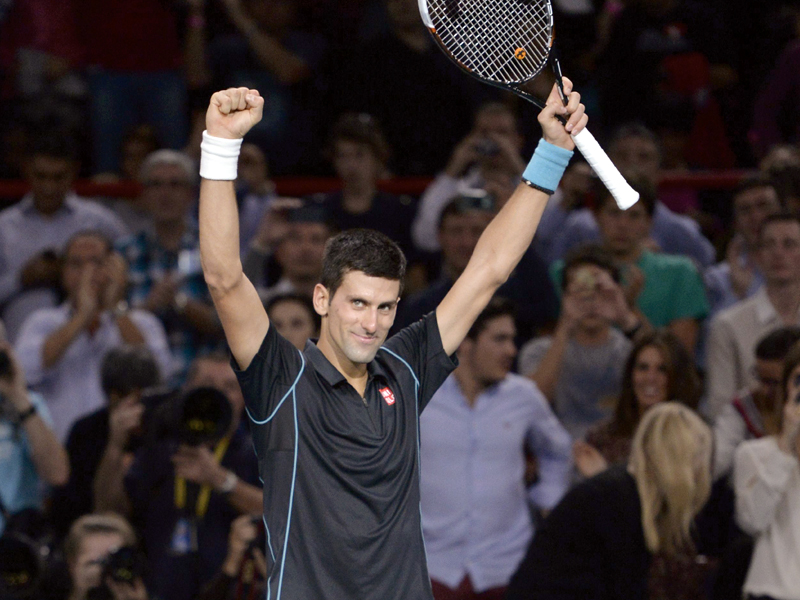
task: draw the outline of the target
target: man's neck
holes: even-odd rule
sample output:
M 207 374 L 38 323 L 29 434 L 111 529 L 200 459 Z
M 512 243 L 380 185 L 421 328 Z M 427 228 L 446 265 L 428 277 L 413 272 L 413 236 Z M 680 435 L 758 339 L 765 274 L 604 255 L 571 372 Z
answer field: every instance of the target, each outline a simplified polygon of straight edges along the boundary
M 789 325 L 794 325 L 798 324 L 798 312 L 800 309 L 800 281 L 794 281 L 790 282 L 768 282 L 765 286 L 765 290 L 770 302 L 784 324 Z
M 66 195 L 60 202 L 56 203 L 49 203 L 37 202 L 37 200 L 34 196 L 33 201 L 33 205 L 36 211 L 41 215 L 46 217 L 50 217 L 57 213 L 64 205 L 66 202 Z
M 610 336 L 611 327 L 606 325 L 606 326 L 595 328 L 586 328 L 579 326 L 574 330 L 573 339 L 578 345 L 588 347 L 599 346 L 607 342 Z
M 467 400 L 467 404 L 472 408 L 475 404 L 479 395 L 489 387 L 483 382 L 474 377 L 468 367 L 462 363 L 454 372 L 454 376 L 464 397 Z
M 343 188 L 342 201 L 342 205 L 345 211 L 352 214 L 360 214 L 369 211 L 372 206 L 373 200 L 376 192 L 376 188 L 374 184 L 370 182 L 362 182 L 364 183 L 351 184 L 347 185 Z
M 182 219 L 178 220 L 156 222 L 154 229 L 159 243 L 163 249 L 174 252 L 179 250 L 181 241 L 185 230 L 185 221 Z
M 359 394 L 363 398 L 365 394 L 368 377 L 367 363 L 353 363 L 340 351 L 332 344 L 323 330 L 319 339 L 316 345 L 325 357 L 345 378 L 350 384 Z
M 625 264 L 636 264 L 639 260 L 644 250 L 641 244 L 640 244 L 629 250 L 616 252 L 611 252 L 617 262 Z

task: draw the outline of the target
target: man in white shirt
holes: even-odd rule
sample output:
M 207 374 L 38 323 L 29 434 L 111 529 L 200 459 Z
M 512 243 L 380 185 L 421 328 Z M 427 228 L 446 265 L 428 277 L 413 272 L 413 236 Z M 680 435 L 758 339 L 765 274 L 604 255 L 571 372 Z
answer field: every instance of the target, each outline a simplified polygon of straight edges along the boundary
M 458 350 L 459 366 L 436 393 L 420 419 L 421 439 L 421 507 L 429 570 L 436 600 L 499 600 L 523 556 L 533 533 L 529 501 L 546 512 L 555 506 L 569 485 L 571 466 L 571 438 L 556 419 L 544 397 L 529 379 L 509 373 L 516 355 L 513 308 L 509 301 L 495 297 L 479 317 Z M 525 448 L 536 457 L 539 479 L 527 490 L 525 482 Z
M 439 250 L 438 228 L 443 210 L 453 198 L 470 189 L 485 189 L 495 195 L 503 195 L 503 198 L 495 198 L 499 208 L 519 181 L 525 166 L 520 154 L 524 140 L 519 131 L 516 117 L 510 109 L 501 103 L 493 102 L 483 106 L 477 111 L 471 132 L 456 147 L 444 171 L 438 175 L 422 195 L 412 229 L 412 238 L 415 246 L 425 251 L 434 252 Z
M 79 418 L 106 404 L 100 381 L 100 365 L 107 351 L 123 343 L 148 346 L 157 361 L 163 377 L 169 377 L 172 367 L 172 361 L 163 327 L 155 316 L 142 310 L 129 311 L 124 297 L 127 280 L 126 266 L 123 258 L 111 250 L 110 241 L 98 232 L 78 233 L 67 245 L 63 260 L 63 284 L 68 296 L 67 301 L 59 307 L 41 309 L 33 313 L 23 325 L 16 347 L 19 360 L 27 375 L 32 388 L 44 395 L 53 418 L 56 433 L 63 442 L 71 426 Z
M 91 229 L 100 231 L 114 242 L 127 234 L 127 228 L 113 212 L 97 203 L 78 198 L 71 190 L 78 171 L 77 153 L 70 141 L 52 136 L 33 141 L 24 166 L 25 175 L 31 190 L 21 201 L 0 213 L 0 305 L 10 341 L 15 341 L 19 330 L 26 317 L 37 308 L 55 306 L 60 269 L 57 257 L 68 240 L 79 231 Z
M 712 322 L 707 349 L 708 413 L 713 417 L 740 389 L 753 385 L 754 349 L 759 340 L 767 334 L 781 327 L 800 324 L 800 219 L 794 215 L 783 213 L 766 217 L 761 227 L 757 259 L 766 283 L 755 295 L 719 313 Z

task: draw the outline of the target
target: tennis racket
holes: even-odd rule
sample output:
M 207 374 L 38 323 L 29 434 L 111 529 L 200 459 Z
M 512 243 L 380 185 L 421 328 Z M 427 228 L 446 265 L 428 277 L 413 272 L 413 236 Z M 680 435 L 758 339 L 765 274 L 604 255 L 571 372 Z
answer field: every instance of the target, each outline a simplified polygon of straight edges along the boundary
M 524 85 L 541 73 L 549 61 L 554 39 L 553 12 L 549 0 L 417 0 L 422 19 L 443 52 L 463 70 L 480 81 L 512 92 L 542 109 L 545 105 L 543 101 L 524 89 Z M 638 201 L 639 195 L 626 181 L 590 132 L 585 128 L 572 137 L 575 144 L 592 168 L 614 197 L 619 207 L 624 210 Z M 552 62 L 561 99 L 566 103 L 558 61 L 553 57 Z

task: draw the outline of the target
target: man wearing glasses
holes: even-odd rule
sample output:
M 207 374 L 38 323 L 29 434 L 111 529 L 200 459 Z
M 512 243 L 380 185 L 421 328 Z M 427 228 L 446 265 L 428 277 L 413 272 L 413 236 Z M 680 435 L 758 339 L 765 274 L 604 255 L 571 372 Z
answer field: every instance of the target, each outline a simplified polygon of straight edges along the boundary
M 196 200 L 197 182 L 197 170 L 194 162 L 185 154 L 171 150 L 160 150 L 150 154 L 143 163 L 140 178 L 144 188 L 139 202 L 149 215 L 149 227 L 132 237 L 122 241 L 118 248 L 130 265 L 130 285 L 128 299 L 131 306 L 149 311 L 161 319 L 167 332 L 175 360 L 172 384 L 180 384 L 188 366 L 197 355 L 210 350 L 222 340 L 222 331 L 211 304 L 200 266 L 197 228 L 191 213 Z
M 778 421 L 777 417 L 783 406 L 783 401 L 780 390 L 784 360 L 788 352 L 800 339 L 800 327 L 783 327 L 765 336 L 759 342 L 755 350 L 755 363 L 750 371 L 754 384 L 743 390 L 729 403 L 722 408 L 714 423 L 715 446 L 714 473 L 715 479 L 729 476 L 733 467 L 734 455 L 736 449 L 741 442 L 773 433 L 772 429 L 777 426 Z

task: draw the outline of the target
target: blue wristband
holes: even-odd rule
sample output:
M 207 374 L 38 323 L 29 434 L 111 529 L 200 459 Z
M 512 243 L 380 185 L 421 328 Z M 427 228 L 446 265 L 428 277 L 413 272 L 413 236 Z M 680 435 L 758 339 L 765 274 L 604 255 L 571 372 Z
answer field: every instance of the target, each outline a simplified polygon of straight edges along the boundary
M 524 172 L 521 178 L 530 186 L 552 195 L 557 188 L 561 178 L 574 152 L 549 143 L 541 138 L 534 154 Z

